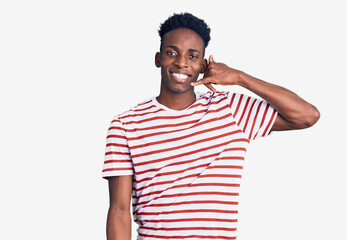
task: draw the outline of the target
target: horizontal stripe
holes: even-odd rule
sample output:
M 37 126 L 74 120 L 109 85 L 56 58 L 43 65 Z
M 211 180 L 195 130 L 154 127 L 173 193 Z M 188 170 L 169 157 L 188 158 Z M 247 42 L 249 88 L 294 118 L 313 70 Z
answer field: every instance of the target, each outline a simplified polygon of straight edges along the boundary
M 128 148 L 128 145 L 126 144 L 110 143 L 106 144 L 106 147 L 119 147 Z
M 151 239 L 236 239 L 239 191 L 245 156 L 248 145 L 255 138 L 269 134 L 277 113 L 268 103 L 242 94 L 222 92 L 200 94 L 196 101 L 186 109 L 179 111 L 173 111 L 162 105 L 154 98 L 141 103 L 127 111 L 114 117 L 108 130 L 103 171 L 103 176 L 114 176 L 128 174 L 134 174 L 132 189 L 132 211 L 134 215 L 134 221 L 140 224 L 138 231 L 140 238 Z
M 173 206 L 178 205 L 182 205 L 199 204 L 211 204 L 215 205 L 216 204 L 233 205 L 238 205 L 238 202 L 228 201 L 209 200 L 208 200 L 197 200 L 193 201 L 185 201 L 181 202 L 165 203 L 150 204 L 143 206 L 144 208 L 147 207 L 164 207 L 172 205 Z M 137 211 L 136 212 L 137 214 Z
M 233 166 L 227 165 L 209 166 L 212 163 L 204 163 L 206 164 L 202 164 L 195 166 L 190 167 L 185 169 L 172 171 L 168 172 L 159 173 L 151 177 L 145 178 L 138 180 L 136 180 L 136 183 L 140 183 L 144 181 L 152 180 L 152 179 L 157 177 L 171 175 L 175 174 L 179 174 L 187 171 L 203 167 L 208 167 L 208 169 L 219 168 L 224 169 L 222 168 L 229 169 L 240 169 L 244 168 L 241 166 L 237 166 L 231 165 Z M 215 159 L 218 160 L 224 160 L 222 159 Z
M 190 187 L 201 187 L 212 186 L 229 187 L 240 187 L 240 184 L 230 183 L 194 183 L 191 183 L 187 184 L 181 184 L 172 186 L 164 190 L 167 191 L 171 189 L 180 188 L 185 188 L 189 186 Z M 141 194 L 141 198 L 142 197 L 153 194 L 159 194 L 164 191 L 163 190 L 161 191 L 152 191 L 146 194 Z M 139 189 L 133 188 L 134 191 L 139 191 Z M 134 196 L 134 198 L 139 198 L 138 196 Z
M 150 105 L 150 106 L 143 108 L 133 109 L 129 111 L 131 112 L 135 112 L 148 110 L 157 106 L 153 105 Z M 148 101 L 149 104 L 151 101 Z
M 128 129 L 125 131 L 130 132 L 136 132 L 145 131 L 163 128 L 170 128 L 187 125 L 191 124 L 195 124 L 192 126 L 187 127 L 181 129 L 181 128 L 173 130 L 167 131 L 157 131 L 146 134 L 141 134 L 140 136 L 134 137 L 129 137 L 127 138 L 129 141 L 138 140 L 150 137 L 167 134 L 171 133 L 178 132 L 193 128 L 197 128 L 204 125 L 209 123 L 223 120 L 230 117 L 232 115 L 229 113 L 222 116 L 209 119 L 204 121 L 194 120 L 176 124 L 171 124 L 155 125 L 150 127 L 140 128 Z M 235 122 L 232 123 L 235 124 Z
M 190 167 L 185 169 L 172 171 L 168 172 L 159 173 L 154 175 L 154 176 L 146 178 L 140 179 L 141 180 L 136 180 L 136 183 L 140 183 L 144 181 L 152 180 L 152 179 L 157 177 L 170 175 L 183 173 L 184 172 L 195 169 L 203 167 L 206 167 L 211 164 L 209 163 L 204 163 L 206 164 L 202 164 L 195 166 Z
M 191 221 L 198 222 L 202 221 L 207 222 L 205 221 L 222 222 L 237 222 L 237 219 L 227 219 L 209 218 L 185 218 L 181 219 L 148 219 L 144 220 L 147 222 L 164 222 L 162 223 L 169 222 L 187 222 Z
M 175 116 L 161 116 L 153 117 L 141 120 L 135 121 L 123 122 L 124 125 L 134 124 L 138 124 L 151 121 L 158 120 L 174 120 L 189 117 L 193 115 L 195 115 L 201 113 L 206 113 L 206 110 L 200 110 L 195 112 L 187 114 Z M 221 111 L 227 108 L 227 106 L 224 106 L 214 110 L 209 110 L 209 113 L 213 113 Z
M 221 231 L 235 231 L 238 229 L 236 228 L 218 227 L 159 227 L 157 228 L 153 227 L 143 226 L 140 228 L 145 229 L 159 231 L 178 231 L 199 230 L 203 230 L 214 231 L 212 230 Z
M 150 100 L 148 100 L 138 104 L 136 107 L 142 106 L 148 104 L 152 102 L 151 98 Z M 132 108 L 132 110 L 133 110 L 133 109 Z
M 206 155 L 196 158 L 193 159 L 176 162 L 171 163 L 164 166 L 165 167 L 179 166 L 180 165 L 187 164 L 195 162 L 199 160 L 206 159 L 211 157 L 215 157 L 219 155 L 220 153 L 217 152 L 212 154 Z M 152 172 L 159 172 L 163 167 L 159 168 L 151 168 L 141 171 L 137 171 L 137 176 L 141 176 L 139 175 L 147 173 Z
M 178 178 L 174 180 L 163 181 L 157 182 L 152 183 L 136 189 L 139 191 L 140 190 L 158 185 L 170 184 L 176 181 L 178 181 L 184 179 L 196 177 L 203 178 L 214 178 L 219 177 L 224 178 L 222 177 L 231 178 L 241 178 L 241 175 L 237 175 L 219 174 L 209 174 L 201 175 L 200 173 L 196 173 L 194 174 L 186 175 Z
M 117 116 L 117 118 L 111 121 L 111 124 L 117 123 L 121 124 L 120 120 L 118 118 Z
M 128 159 L 129 160 L 108 160 L 104 161 L 105 164 L 112 163 L 132 163 L 132 161 Z
M 126 139 L 126 137 L 121 135 L 116 135 L 110 134 L 112 135 L 108 135 L 107 138 L 115 138 Z
M 118 118 L 121 119 L 122 119 L 130 117 L 137 117 L 146 115 L 151 113 L 155 113 L 163 111 L 166 111 L 163 109 L 159 109 L 153 112 L 148 112 L 140 114 L 135 114 L 125 115 Z M 227 97 L 223 98 L 218 101 L 210 103 L 203 104 L 203 103 L 195 104 L 191 107 L 193 108 L 200 107 L 205 107 L 209 105 L 213 105 L 218 104 L 222 101 L 226 99 L 226 98 Z M 154 107 L 155 107 L 155 105 L 151 105 L 151 106 L 141 109 L 137 109 L 131 110 L 136 112 L 139 111 L 143 111 L 148 110 Z
M 183 139 L 187 139 L 187 141 L 189 141 L 188 138 L 192 137 L 196 137 L 198 135 L 205 133 L 211 132 L 216 130 L 220 130 L 231 126 L 235 123 L 228 123 L 223 125 L 207 129 L 206 129 L 185 135 L 180 137 L 170 138 L 164 140 L 158 141 L 142 144 L 131 146 L 131 150 L 133 150 L 137 148 L 141 148 L 159 144 L 167 143 L 175 141 L 178 141 Z
M 134 162 L 134 166 L 139 166 L 148 164 L 155 163 L 172 159 L 177 158 L 183 156 L 185 156 L 200 152 L 218 147 L 229 144 L 229 143 L 234 142 L 247 142 L 248 144 L 249 140 L 248 139 L 244 139 L 243 138 L 239 139 L 235 139 L 227 142 L 220 143 L 222 144 L 217 144 L 212 146 L 195 150 L 181 154 L 179 154 L 163 158 L 150 161 L 135 163 Z M 230 134 L 229 132 L 228 134 Z M 159 149 L 158 151 L 160 151 Z
M 131 117 L 137 117 L 144 116 L 150 114 L 152 114 L 164 111 L 163 109 L 159 109 L 157 110 L 152 112 L 148 112 L 135 114 L 126 115 L 121 117 L 119 117 L 119 119 L 123 119 Z M 151 108 L 153 107 L 150 107 L 147 109 Z
M 103 172 L 114 171 L 118 171 L 129 170 L 133 170 L 133 168 L 107 168 L 103 169 Z
M 112 151 L 108 151 L 104 154 L 107 155 L 130 155 L 130 153 L 118 152 Z
M 166 167 L 168 167 L 181 165 L 195 162 L 198 160 L 207 159 L 205 158 L 215 157 L 221 154 L 217 152 L 212 154 L 206 155 L 196 158 L 189 160 L 174 162 L 170 164 L 163 166 Z M 161 168 L 150 168 L 142 171 L 138 171 L 136 172 L 137 176 L 139 176 L 146 173 L 153 172 L 159 172 L 164 167 Z M 244 157 L 233 156 L 229 157 L 225 156 L 227 157 L 222 157 L 215 159 L 218 160 L 228 159 L 231 160 L 244 160 Z M 228 148 L 224 150 L 224 152 L 229 151 L 246 151 L 246 149 L 244 148 Z
M 235 166 L 231 165 L 233 166 L 227 165 L 216 165 L 212 166 L 209 166 L 208 169 L 216 169 L 214 168 L 223 169 L 243 169 L 243 166 Z M 219 160 L 221 160 L 220 158 Z
M 139 205 L 143 205 L 148 203 L 159 198 L 164 198 L 181 197 L 187 196 L 202 195 L 216 195 L 233 196 L 238 196 L 239 194 L 240 193 L 226 192 L 215 192 L 217 191 L 212 192 L 208 192 L 204 191 L 206 192 L 198 192 L 184 193 L 170 194 L 157 196 L 157 197 L 149 201 L 143 201 L 137 202 L 137 206 Z
M 178 236 L 172 236 L 158 235 L 148 234 L 144 234 L 140 232 L 139 235 L 142 237 L 147 237 L 163 239 L 169 239 L 167 238 L 174 239 L 185 239 L 192 238 L 209 239 L 219 239 L 234 240 L 237 238 L 235 237 L 220 236 L 202 235 L 196 235 Z
M 123 127 L 115 126 L 111 126 L 111 128 L 110 126 L 108 130 L 110 131 L 111 130 L 115 130 L 124 131 L 124 128 Z
M 170 214 L 187 213 L 223 213 L 236 214 L 239 212 L 236 210 L 229 210 L 211 209 L 187 209 L 183 210 L 170 211 L 154 212 L 145 212 L 137 213 L 137 215 L 156 215 L 160 214 L 161 215 L 166 214 Z

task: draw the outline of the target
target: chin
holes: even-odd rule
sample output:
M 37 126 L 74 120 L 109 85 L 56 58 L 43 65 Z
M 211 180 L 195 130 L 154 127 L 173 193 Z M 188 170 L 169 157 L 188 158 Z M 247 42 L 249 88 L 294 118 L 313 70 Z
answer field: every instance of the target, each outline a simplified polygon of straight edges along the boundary
M 194 91 L 194 87 L 193 86 L 189 86 L 185 85 L 183 86 L 171 86 L 170 85 L 169 90 L 172 92 L 180 94 L 185 93 L 190 91 Z

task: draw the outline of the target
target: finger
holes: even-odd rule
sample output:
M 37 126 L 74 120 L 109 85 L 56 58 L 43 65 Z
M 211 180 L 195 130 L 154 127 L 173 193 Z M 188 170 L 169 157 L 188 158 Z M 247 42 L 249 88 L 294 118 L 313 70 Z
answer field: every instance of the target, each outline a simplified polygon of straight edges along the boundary
M 210 55 L 209 59 L 209 63 L 214 62 L 213 55 Z
M 212 77 L 205 77 L 197 81 L 191 83 L 192 86 L 195 86 L 208 83 L 216 83 L 214 82 Z
M 203 84 L 208 88 L 213 92 L 216 92 L 216 89 L 209 83 L 205 83 L 207 84 Z

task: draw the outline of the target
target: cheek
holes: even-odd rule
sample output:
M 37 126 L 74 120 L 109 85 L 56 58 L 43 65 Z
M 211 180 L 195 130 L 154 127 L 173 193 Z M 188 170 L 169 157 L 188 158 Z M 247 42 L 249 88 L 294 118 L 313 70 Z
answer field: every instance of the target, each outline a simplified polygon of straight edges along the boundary
M 195 69 L 195 73 L 197 74 L 201 74 L 199 73 L 203 72 L 203 65 L 204 64 L 201 63 L 197 64 L 195 68 L 193 69 Z
M 169 78 L 169 74 L 168 69 L 164 66 L 162 66 L 161 69 L 161 74 L 162 80 L 163 78 L 166 82 Z
M 161 65 L 161 70 L 162 76 L 164 73 L 164 76 L 166 72 L 166 68 L 162 66 Z

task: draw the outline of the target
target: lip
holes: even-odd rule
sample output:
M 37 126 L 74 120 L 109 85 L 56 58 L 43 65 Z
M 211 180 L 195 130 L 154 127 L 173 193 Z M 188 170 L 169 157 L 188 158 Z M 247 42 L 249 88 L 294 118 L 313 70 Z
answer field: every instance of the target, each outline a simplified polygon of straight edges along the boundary
M 181 83 L 185 83 L 190 80 L 191 76 L 191 75 L 185 72 L 181 71 L 169 71 L 170 75 L 171 75 L 175 82 Z

